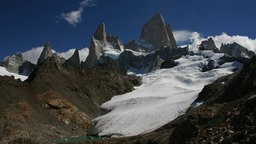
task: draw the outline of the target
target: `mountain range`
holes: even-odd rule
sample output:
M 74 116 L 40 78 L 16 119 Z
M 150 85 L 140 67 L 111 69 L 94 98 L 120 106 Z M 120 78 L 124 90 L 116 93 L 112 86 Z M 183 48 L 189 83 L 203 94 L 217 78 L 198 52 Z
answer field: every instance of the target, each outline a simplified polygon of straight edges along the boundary
M 161 14 L 157 13 L 142 28 L 140 38 L 125 44 L 116 36 L 106 32 L 106 27 L 104 23 L 100 24 L 92 37 L 90 47 L 80 50 L 72 49 L 64 53 L 59 53 L 54 50 L 50 42 L 46 42 L 44 47 L 10 56 L 0 63 L 0 105 L 0 143 L 141 143 L 252 143 L 256 142 L 255 115 L 255 88 L 256 84 L 255 69 L 255 53 L 237 43 L 227 43 L 218 48 L 212 38 L 203 41 L 196 48 L 184 47 L 179 47 L 176 42 L 170 24 L 166 24 Z

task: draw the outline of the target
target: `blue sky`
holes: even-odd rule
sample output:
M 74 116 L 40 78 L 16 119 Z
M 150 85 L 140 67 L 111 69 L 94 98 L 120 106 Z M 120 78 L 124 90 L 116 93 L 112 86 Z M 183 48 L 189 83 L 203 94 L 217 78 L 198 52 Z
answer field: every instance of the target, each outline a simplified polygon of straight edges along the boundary
M 99 23 L 105 22 L 107 31 L 118 36 L 125 44 L 131 40 L 139 38 L 141 29 L 144 23 L 152 17 L 155 13 L 160 12 L 165 19 L 166 23 L 170 23 L 174 31 L 181 30 L 185 30 L 191 32 L 197 32 L 204 37 L 215 35 L 220 35 L 223 31 L 230 35 L 236 35 L 247 36 L 252 39 L 256 39 L 255 27 L 256 25 L 256 8 L 255 10 L 256 1 L 252 0 L 162 0 L 38 0 L 34 1 L 30 0 L 1 0 L 0 9 L 0 59 L 17 52 L 22 52 L 31 48 L 41 46 L 47 41 L 51 41 L 54 49 L 59 52 L 66 51 L 71 48 L 76 48 L 80 49 L 85 47 L 89 47 L 90 41 Z

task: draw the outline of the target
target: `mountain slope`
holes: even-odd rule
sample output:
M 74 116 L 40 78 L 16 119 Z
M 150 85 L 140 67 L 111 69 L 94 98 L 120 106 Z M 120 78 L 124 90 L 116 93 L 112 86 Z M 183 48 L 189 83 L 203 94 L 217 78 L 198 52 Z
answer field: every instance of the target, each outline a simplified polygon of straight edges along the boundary
M 84 72 L 81 70 L 68 64 L 59 64 L 55 57 L 51 57 L 41 63 L 25 82 L 13 79 L 12 77 L 4 77 L 0 76 L 0 97 L 1 101 L 0 116 L 0 128 L 4 131 L 0 135 L 0 143 L 9 143 L 7 142 L 19 143 L 23 141 L 27 142 L 50 143 L 59 138 L 77 135 L 85 135 L 85 130 L 91 126 L 91 119 L 102 114 L 99 105 L 109 99 L 114 95 L 121 94 L 132 90 L 134 84 L 140 85 L 140 79 L 134 76 L 127 76 L 107 66 L 101 65 L 93 69 L 88 69 Z

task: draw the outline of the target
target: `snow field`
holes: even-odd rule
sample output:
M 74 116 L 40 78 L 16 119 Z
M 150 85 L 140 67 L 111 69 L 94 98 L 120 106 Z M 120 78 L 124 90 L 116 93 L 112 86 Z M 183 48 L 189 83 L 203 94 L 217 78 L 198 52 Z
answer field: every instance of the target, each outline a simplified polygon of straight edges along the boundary
M 14 76 L 15 79 L 21 79 L 23 81 L 27 79 L 29 77 L 21 75 L 14 73 L 10 73 L 12 72 L 7 71 L 5 67 L 1 67 L 0 65 L 0 75 L 3 76 Z
M 111 135 L 119 137 L 126 136 L 132 136 L 152 131 L 166 124 L 185 112 L 185 111 L 197 97 L 198 94 L 206 84 L 210 83 L 217 79 L 218 77 L 232 73 L 232 69 L 238 65 L 234 63 L 226 63 L 218 69 L 216 69 L 206 72 L 201 72 L 201 68 L 207 63 L 207 59 L 217 60 L 224 55 L 206 51 L 197 55 L 191 56 L 185 56 L 177 60 L 178 66 L 170 69 L 162 69 L 146 74 L 140 75 L 142 76 L 143 84 L 131 92 L 123 95 L 119 95 L 114 97 L 109 101 L 100 106 L 104 109 L 110 110 L 110 112 L 93 120 L 96 124 L 95 127 L 99 132 L 99 136 L 107 135 Z

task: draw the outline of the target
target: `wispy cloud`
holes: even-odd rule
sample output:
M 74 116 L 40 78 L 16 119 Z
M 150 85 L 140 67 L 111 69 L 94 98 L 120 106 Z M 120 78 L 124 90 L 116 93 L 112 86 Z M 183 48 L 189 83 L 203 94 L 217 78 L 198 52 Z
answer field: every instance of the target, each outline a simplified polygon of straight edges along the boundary
M 57 17 L 66 21 L 70 24 L 74 26 L 75 26 L 82 21 L 82 13 L 84 12 L 85 8 L 85 7 L 89 7 L 94 6 L 96 5 L 95 0 L 85 0 L 81 2 L 80 1 L 78 9 L 70 12 L 62 13 L 61 13 L 60 17 Z
M 192 32 L 187 30 L 175 30 L 177 31 L 173 31 L 174 36 L 176 41 L 179 42 L 185 42 L 191 40 L 189 39 L 190 37 Z

